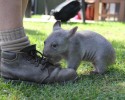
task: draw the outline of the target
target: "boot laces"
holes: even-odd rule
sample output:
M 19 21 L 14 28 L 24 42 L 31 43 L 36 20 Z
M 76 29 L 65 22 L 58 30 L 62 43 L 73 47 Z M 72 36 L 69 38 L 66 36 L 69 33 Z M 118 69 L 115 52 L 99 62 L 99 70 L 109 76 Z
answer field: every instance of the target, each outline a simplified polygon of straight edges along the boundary
M 29 61 L 34 64 L 35 62 L 35 67 L 38 67 L 40 63 L 41 65 L 42 63 L 42 69 L 46 68 L 44 67 L 49 67 L 47 66 L 53 65 L 53 64 L 49 62 L 48 58 L 47 58 L 40 52 L 36 50 L 32 50 L 30 51 L 24 56 L 28 56 L 25 58 Z

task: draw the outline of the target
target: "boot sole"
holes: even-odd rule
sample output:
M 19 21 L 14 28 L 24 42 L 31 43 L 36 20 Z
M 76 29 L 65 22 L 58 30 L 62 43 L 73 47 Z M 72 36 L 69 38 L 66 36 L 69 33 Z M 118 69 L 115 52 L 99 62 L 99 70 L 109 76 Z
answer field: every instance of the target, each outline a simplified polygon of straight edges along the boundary
M 6 83 L 18 84 L 23 83 L 30 85 L 33 85 L 38 84 L 36 85 L 41 84 L 61 84 L 74 83 L 79 80 L 79 77 L 76 77 L 75 79 L 67 81 L 62 82 L 58 82 L 48 83 L 42 83 L 32 82 L 28 81 L 16 80 L 7 79 L 3 78 L 3 81 Z

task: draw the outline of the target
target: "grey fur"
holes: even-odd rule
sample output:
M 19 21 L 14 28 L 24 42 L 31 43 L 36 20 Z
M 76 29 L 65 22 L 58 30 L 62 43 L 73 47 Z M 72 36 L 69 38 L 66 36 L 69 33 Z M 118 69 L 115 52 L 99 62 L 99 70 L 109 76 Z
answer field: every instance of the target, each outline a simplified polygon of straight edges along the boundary
M 53 63 L 57 63 L 58 62 L 63 58 L 67 61 L 68 66 L 66 67 L 71 68 L 72 68 L 76 70 L 77 69 L 79 65 L 82 60 L 87 61 L 88 61 L 92 62 L 95 68 L 94 73 L 99 73 L 101 74 L 105 72 L 108 65 L 114 63 L 115 59 L 115 52 L 112 46 L 104 37 L 99 34 L 98 33 L 87 30 L 79 32 L 75 32 L 77 31 L 77 27 L 72 28 L 74 29 L 69 30 L 65 30 L 61 28 L 61 26 L 60 21 L 58 21 L 54 24 L 53 28 L 53 32 L 50 35 L 45 41 L 44 48 L 43 52 L 45 56 L 47 56 Z

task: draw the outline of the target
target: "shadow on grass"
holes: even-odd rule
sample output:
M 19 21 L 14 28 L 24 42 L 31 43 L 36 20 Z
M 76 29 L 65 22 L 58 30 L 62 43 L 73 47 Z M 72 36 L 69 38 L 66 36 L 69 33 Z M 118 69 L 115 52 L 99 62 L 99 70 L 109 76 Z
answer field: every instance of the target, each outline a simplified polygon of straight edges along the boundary
M 113 21 L 109 22 L 110 21 L 107 22 L 103 21 L 99 21 L 97 22 L 86 22 L 82 23 L 76 22 L 62 22 L 62 24 L 66 24 L 75 25 L 81 24 L 80 25 L 82 24 L 87 25 L 95 25 L 104 26 L 109 24 L 110 25 L 111 24 L 115 26 L 115 24 L 123 24 L 124 26 L 125 22 L 111 22 Z
M 81 24 L 85 25 L 90 24 L 88 25 L 93 25 L 93 23 L 85 23 L 73 22 L 62 22 L 62 24 L 66 24 L 75 25 L 79 25 L 77 24 L 81 25 Z
M 94 74 L 96 75 L 92 74 L 94 75 L 90 74 L 87 74 L 81 73 L 79 76 L 80 79 L 83 80 L 89 79 L 94 81 L 97 80 L 107 79 L 111 81 L 125 80 L 125 71 L 121 69 L 117 68 L 110 67 L 112 68 L 107 68 L 109 69 L 105 72 L 106 73 L 101 75 L 99 74 Z

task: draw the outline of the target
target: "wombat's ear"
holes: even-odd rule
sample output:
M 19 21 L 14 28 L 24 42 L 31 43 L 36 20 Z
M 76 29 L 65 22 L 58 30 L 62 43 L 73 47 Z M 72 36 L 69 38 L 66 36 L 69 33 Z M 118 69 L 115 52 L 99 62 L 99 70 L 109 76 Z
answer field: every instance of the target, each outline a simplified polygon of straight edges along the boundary
M 55 30 L 59 30 L 57 29 L 61 28 L 61 21 L 60 20 L 56 20 L 58 21 L 54 23 L 56 24 L 53 25 L 53 31 Z
M 72 37 L 76 32 L 78 28 L 77 26 L 75 27 L 69 31 L 68 38 Z

